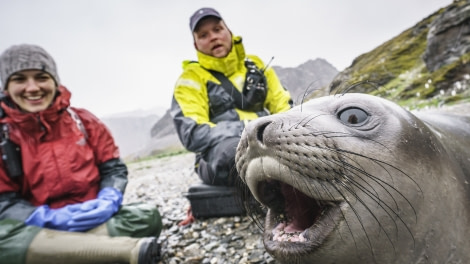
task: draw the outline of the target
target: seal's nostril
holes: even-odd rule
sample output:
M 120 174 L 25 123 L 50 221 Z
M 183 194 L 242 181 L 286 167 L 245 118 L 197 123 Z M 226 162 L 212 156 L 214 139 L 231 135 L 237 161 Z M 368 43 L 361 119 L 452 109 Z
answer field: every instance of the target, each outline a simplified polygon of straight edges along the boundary
M 271 125 L 271 122 L 267 122 L 265 123 L 264 123 L 258 127 L 257 133 L 257 137 L 258 141 L 262 142 L 263 144 L 263 135 L 266 128 L 270 123 Z

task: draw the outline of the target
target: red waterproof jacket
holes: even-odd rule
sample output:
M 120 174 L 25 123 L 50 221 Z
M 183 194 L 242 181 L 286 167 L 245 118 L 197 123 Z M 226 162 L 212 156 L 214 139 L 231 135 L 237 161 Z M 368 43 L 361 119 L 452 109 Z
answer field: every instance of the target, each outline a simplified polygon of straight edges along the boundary
M 72 108 L 79 116 L 86 130 L 86 136 L 80 129 L 76 122 L 66 110 L 70 105 L 71 94 L 64 86 L 58 88 L 59 94 L 51 107 L 38 113 L 24 113 L 14 107 L 9 106 L 3 101 L 0 105 L 6 114 L 5 118 L 0 119 L 0 123 L 7 123 L 10 131 L 10 139 L 20 146 L 24 175 L 14 180 L 7 175 L 4 162 L 0 159 L 0 204 L 1 210 L 5 211 L 19 201 L 29 207 L 28 213 L 36 206 L 47 204 L 52 208 L 59 208 L 69 204 L 87 201 L 96 197 L 102 183 L 100 176 L 100 165 L 119 158 L 119 151 L 109 131 L 103 123 L 91 113 L 84 109 Z M 127 168 L 122 164 L 125 170 L 124 179 L 127 184 Z M 124 192 L 125 184 L 120 189 Z

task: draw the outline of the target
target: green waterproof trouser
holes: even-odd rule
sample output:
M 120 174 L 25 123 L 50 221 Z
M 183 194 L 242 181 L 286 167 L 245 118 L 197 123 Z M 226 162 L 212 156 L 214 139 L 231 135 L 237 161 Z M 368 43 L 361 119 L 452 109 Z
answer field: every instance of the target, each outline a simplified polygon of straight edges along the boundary
M 146 237 L 158 237 L 162 229 L 162 223 L 160 214 L 158 210 L 155 206 L 144 204 L 130 204 L 122 206 L 120 210 L 111 218 L 105 223 L 107 231 L 107 235 L 112 236 L 125 236 L 137 238 Z M 41 229 L 40 227 L 26 225 L 22 222 L 15 220 L 5 219 L 0 221 L 0 264 L 24 264 L 27 251 L 31 242 Z

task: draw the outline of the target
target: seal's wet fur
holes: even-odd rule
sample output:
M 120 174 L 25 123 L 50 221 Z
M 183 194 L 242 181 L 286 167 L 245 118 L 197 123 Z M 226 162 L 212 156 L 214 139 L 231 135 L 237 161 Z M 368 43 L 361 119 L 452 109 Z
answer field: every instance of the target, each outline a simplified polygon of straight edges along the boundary
M 251 122 L 247 125 L 237 150 L 236 163 L 241 178 L 246 184 L 256 199 L 268 208 L 264 229 L 264 243 L 267 250 L 280 263 L 470 263 L 470 196 L 468 187 L 470 175 L 470 116 L 442 114 L 438 112 L 412 114 L 392 102 L 373 96 L 361 94 L 345 94 L 314 99 L 285 113 L 264 117 Z

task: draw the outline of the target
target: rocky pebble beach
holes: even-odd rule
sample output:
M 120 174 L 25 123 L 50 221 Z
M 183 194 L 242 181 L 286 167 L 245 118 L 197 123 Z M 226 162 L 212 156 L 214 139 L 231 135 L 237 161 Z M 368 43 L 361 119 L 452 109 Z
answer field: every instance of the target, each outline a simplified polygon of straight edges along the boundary
M 194 154 L 187 153 L 179 155 L 137 162 L 128 164 L 129 172 L 129 183 L 124 198 L 124 203 L 143 202 L 156 205 L 162 215 L 163 227 L 162 233 L 159 239 L 162 244 L 163 259 L 161 263 L 176 264 L 185 263 L 217 264 L 228 263 L 276 263 L 272 257 L 265 251 L 262 240 L 262 230 L 247 216 L 221 217 L 217 218 L 199 219 L 189 225 L 179 226 L 178 223 L 185 219 L 187 210 L 190 206 L 190 202 L 184 195 L 192 184 L 200 183 L 198 176 L 193 172 Z

